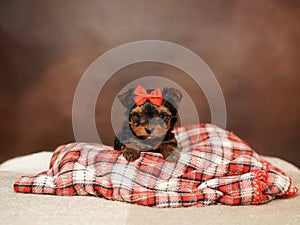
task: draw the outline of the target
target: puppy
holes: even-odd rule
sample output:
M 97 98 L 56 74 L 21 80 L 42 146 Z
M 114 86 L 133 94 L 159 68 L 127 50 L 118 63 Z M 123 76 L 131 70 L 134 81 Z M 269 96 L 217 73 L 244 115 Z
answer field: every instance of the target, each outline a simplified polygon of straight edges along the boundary
M 166 161 L 175 162 L 180 158 L 180 153 L 177 147 L 177 141 L 172 131 L 178 119 L 178 114 L 177 110 L 179 102 L 181 101 L 182 95 L 179 90 L 172 88 L 164 88 L 162 91 L 160 88 L 153 90 L 147 90 L 139 84 L 135 89 L 131 89 L 118 97 L 121 102 L 127 109 L 128 121 L 125 121 L 121 131 L 115 139 L 114 146 L 115 150 L 121 150 L 126 160 L 133 161 L 140 157 L 140 152 L 152 151 L 161 153 Z

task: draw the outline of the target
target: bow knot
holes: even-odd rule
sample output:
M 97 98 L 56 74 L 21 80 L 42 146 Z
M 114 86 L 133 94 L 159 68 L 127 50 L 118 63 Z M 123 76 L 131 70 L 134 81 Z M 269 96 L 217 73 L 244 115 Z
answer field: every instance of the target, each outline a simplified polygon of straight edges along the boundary
M 151 102 L 151 103 L 155 105 L 160 106 L 162 105 L 163 99 L 162 92 L 160 88 L 158 88 L 154 90 L 149 94 L 148 94 L 146 89 L 140 85 L 138 85 L 134 91 L 133 93 L 135 94 L 134 99 L 136 105 L 138 106 L 144 104 L 147 100 Z

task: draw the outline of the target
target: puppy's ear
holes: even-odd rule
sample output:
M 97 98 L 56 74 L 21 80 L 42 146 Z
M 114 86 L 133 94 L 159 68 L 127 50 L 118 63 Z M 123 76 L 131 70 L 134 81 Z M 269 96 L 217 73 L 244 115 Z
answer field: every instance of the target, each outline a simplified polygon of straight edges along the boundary
M 132 94 L 132 90 L 130 90 L 118 96 L 118 98 L 123 105 L 127 108 L 131 108 L 134 104 L 134 102 Z
M 171 103 L 176 105 L 174 106 L 178 106 L 182 98 L 182 93 L 178 90 L 174 88 L 168 88 L 163 91 L 166 93 L 163 93 L 165 99 L 169 101 Z

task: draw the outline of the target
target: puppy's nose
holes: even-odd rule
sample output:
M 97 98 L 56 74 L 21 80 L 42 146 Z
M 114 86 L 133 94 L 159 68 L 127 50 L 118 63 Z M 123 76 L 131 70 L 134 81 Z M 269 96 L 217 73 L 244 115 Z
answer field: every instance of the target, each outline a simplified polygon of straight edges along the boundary
M 147 134 L 151 134 L 151 130 L 148 128 L 145 129 Z

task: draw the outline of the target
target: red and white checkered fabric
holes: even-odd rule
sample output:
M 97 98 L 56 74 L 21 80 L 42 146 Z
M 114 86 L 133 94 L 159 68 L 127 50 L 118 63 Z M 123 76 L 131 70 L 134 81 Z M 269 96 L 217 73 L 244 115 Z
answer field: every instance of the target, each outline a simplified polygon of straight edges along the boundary
M 269 163 L 259 158 L 258 154 L 251 149 L 248 144 L 232 133 L 210 124 L 202 124 L 177 128 L 175 131 L 181 153 L 181 159 L 175 163 L 165 161 L 159 153 L 142 153 L 140 158 L 133 162 L 127 162 L 119 151 L 107 146 L 93 143 L 74 143 L 61 146 L 55 150 L 50 165 L 50 169 L 35 176 L 24 176 L 15 181 L 14 188 L 15 192 L 60 195 L 85 195 L 101 197 L 111 200 L 123 201 L 140 205 L 162 207 L 202 206 L 220 203 L 230 205 L 260 204 L 265 203 L 277 197 L 289 197 L 297 194 L 297 189 L 292 183 L 290 178 L 280 170 Z

